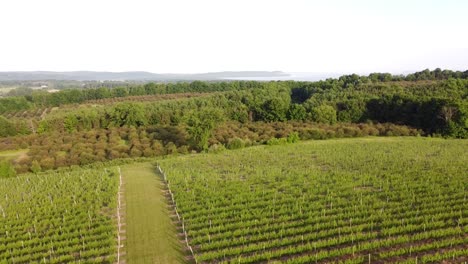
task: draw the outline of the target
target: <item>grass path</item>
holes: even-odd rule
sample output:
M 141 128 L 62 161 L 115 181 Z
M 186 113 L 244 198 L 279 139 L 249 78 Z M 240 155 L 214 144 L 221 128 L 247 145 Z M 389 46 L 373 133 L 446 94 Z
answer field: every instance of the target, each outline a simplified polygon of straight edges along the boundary
M 125 244 L 126 258 L 126 263 L 159 263 L 163 264 L 184 263 L 184 257 L 182 253 L 179 241 L 177 240 L 175 228 L 169 218 L 165 199 L 162 194 L 162 181 L 155 173 L 154 167 L 148 163 L 136 163 L 134 164 L 122 166 L 122 174 L 124 178 L 125 188 L 126 214 L 125 213 L 126 225 L 126 237 Z
M 13 160 L 18 159 L 21 157 L 25 156 L 26 154 L 29 150 L 27 149 L 23 149 L 19 150 L 14 150 L 4 151 L 0 151 L 0 160 L 4 159 L 7 160 Z

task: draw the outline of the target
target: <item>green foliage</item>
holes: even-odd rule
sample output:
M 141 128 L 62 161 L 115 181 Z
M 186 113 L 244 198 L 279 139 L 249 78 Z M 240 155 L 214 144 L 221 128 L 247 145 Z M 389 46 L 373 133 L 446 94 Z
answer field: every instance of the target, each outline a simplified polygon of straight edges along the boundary
M 455 103 L 454 104 L 442 107 L 441 112 L 441 117 L 446 120 L 446 126 L 445 135 L 448 135 L 452 137 L 459 138 L 468 138 L 468 101 L 461 102 Z
M 6 120 L 0 120 L 0 136 L 7 136 L 32 133 L 39 121 L 38 133 L 81 131 L 93 129 L 129 126 L 136 127 L 160 125 L 169 126 L 184 126 L 190 120 L 189 116 L 209 108 L 222 110 L 224 120 L 246 123 L 250 121 L 279 122 L 290 120 L 304 121 L 312 120 L 322 124 L 371 122 L 378 123 L 391 123 L 409 126 L 423 130 L 427 134 L 440 134 L 446 137 L 466 138 L 466 127 L 461 107 L 466 101 L 468 94 L 468 72 L 455 72 L 437 69 L 433 71 L 427 70 L 407 76 L 395 76 L 385 73 L 373 73 L 368 76 L 344 75 L 339 78 L 315 82 L 257 82 L 253 81 L 227 82 L 209 82 L 197 81 L 189 83 L 149 83 L 142 85 L 112 88 L 102 87 L 81 90 L 71 89 L 52 94 L 42 91 L 35 91 L 30 95 L 0 99 L 0 108 L 4 108 Z M 87 100 L 96 100 L 93 106 L 79 109 L 64 108 L 65 111 L 53 111 L 48 107 L 74 103 L 80 103 Z M 166 98 L 178 98 L 168 100 L 152 96 L 121 98 L 130 95 L 146 95 L 180 93 L 205 93 L 203 94 L 172 94 Z M 116 98 L 124 102 L 102 108 L 101 103 L 108 104 L 113 101 L 106 98 Z M 453 107 L 455 115 L 447 116 L 445 110 Z M 195 149 L 200 150 L 204 146 L 193 143 Z M 32 105 L 36 106 L 30 111 L 23 111 Z M 128 101 L 149 100 L 138 103 Z M 37 119 L 24 121 L 32 116 Z M 194 96 L 197 98 L 184 98 Z M 214 91 L 220 92 L 207 94 Z
M 297 132 L 293 132 L 289 134 L 287 138 L 287 142 L 290 143 L 296 143 L 300 141 L 300 137 L 298 133 Z
M 208 150 L 208 153 L 219 153 L 224 151 L 225 150 L 226 150 L 225 146 L 221 144 L 214 144 L 210 146 Z
M 120 103 L 111 109 L 107 112 L 111 126 L 116 126 L 120 127 L 124 126 L 135 127 L 145 125 L 147 122 L 143 105 L 136 103 Z
M 25 98 L 27 97 L 8 97 L 6 98 L 0 98 L 0 114 L 3 113 L 14 111 L 18 111 L 30 109 L 32 107 L 30 102 Z
M 16 130 L 14 124 L 10 122 L 5 118 L 2 116 L 0 116 L 0 137 L 4 137 L 16 135 Z
M 199 112 L 192 113 L 189 117 L 187 121 L 187 131 L 190 136 L 190 140 L 193 148 L 199 151 L 206 151 L 208 148 L 208 141 L 211 135 L 212 131 L 218 123 L 222 121 L 224 117 L 223 113 L 220 109 L 210 108 Z
M 275 145 L 282 145 L 288 143 L 287 138 L 272 138 L 270 139 L 265 143 L 270 146 Z
M 331 106 L 327 105 L 321 105 L 311 109 L 311 117 L 314 122 L 329 124 L 335 124 L 337 121 L 337 117 L 335 108 Z
M 118 184 L 117 170 L 112 168 L 91 170 L 80 169 L 72 171 L 46 173 L 39 175 L 28 175 L 0 181 L 0 223 L 2 234 L 0 238 L 0 259 L 5 263 L 39 263 L 45 260 L 49 263 L 72 263 L 76 262 L 89 263 L 115 263 L 116 250 L 116 219 Z
M 237 137 L 234 138 L 228 141 L 227 148 L 232 150 L 233 149 L 239 149 L 245 147 L 245 144 L 243 140 Z
M 47 132 L 49 132 L 49 125 L 47 121 L 48 120 L 41 120 L 43 121 L 39 122 L 37 129 L 37 133 L 39 134 L 43 134 Z
M 13 165 L 8 161 L 6 161 L 0 160 L 0 178 L 7 178 L 16 176 L 16 172 Z
M 263 103 L 258 114 L 262 120 L 269 122 L 278 121 L 285 121 L 287 116 L 287 114 L 289 107 L 288 103 L 280 98 L 273 98 L 268 100 Z
M 363 121 L 364 118 L 366 113 L 366 106 L 364 102 L 357 100 L 347 100 L 349 101 L 345 101 L 337 103 L 337 121 L 340 122 L 357 123 Z
M 307 112 L 304 106 L 300 104 L 291 104 L 289 109 L 288 110 L 287 116 L 289 120 L 296 120 L 301 121 L 306 120 L 307 116 Z
M 468 129 L 465 125 L 465 127 L 455 122 L 451 121 L 449 121 L 446 129 L 445 134 L 450 136 L 451 137 L 464 139 L 468 138 Z
M 205 154 L 160 160 L 160 165 L 165 171 L 178 213 L 185 223 L 184 227 L 190 236 L 190 246 L 204 249 L 196 253 L 198 263 L 329 263 L 333 262 L 354 263 L 367 263 L 367 256 L 371 256 L 371 263 L 414 263 L 415 256 L 430 263 L 463 262 L 467 253 L 466 244 L 467 220 L 465 194 L 467 164 L 466 157 L 467 141 L 419 138 L 367 138 L 341 140 L 311 141 L 272 147 L 257 147 L 225 152 L 221 155 Z
M 298 132 L 292 132 L 286 137 L 280 138 L 276 138 L 274 137 L 269 139 L 266 143 L 268 145 L 282 145 L 288 143 L 296 143 L 300 141 L 300 137 Z
M 69 133 L 73 132 L 77 130 L 78 120 L 76 116 L 74 115 L 70 115 L 66 117 L 65 116 L 64 123 L 64 127 L 65 131 L 69 132 Z
M 165 154 L 169 155 L 173 154 L 177 154 L 178 153 L 177 148 L 177 146 L 172 142 L 168 142 L 165 147 L 166 148 L 166 152 Z
M 243 104 L 240 104 L 234 107 L 233 108 L 231 112 L 230 119 L 236 121 L 243 123 L 245 123 L 249 121 L 249 118 L 248 107 Z
M 32 170 L 30 171 L 36 174 L 42 171 L 42 168 L 40 164 L 37 160 L 33 160 L 31 166 L 30 170 Z

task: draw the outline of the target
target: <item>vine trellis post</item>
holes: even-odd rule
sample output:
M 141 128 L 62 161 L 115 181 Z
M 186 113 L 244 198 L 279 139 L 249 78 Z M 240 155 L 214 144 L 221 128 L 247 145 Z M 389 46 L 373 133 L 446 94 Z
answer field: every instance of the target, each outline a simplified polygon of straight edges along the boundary
M 122 180 L 122 176 L 121 169 L 122 168 L 118 167 L 119 177 L 118 197 L 117 217 L 118 230 L 117 235 L 118 240 L 117 251 L 117 264 L 120 264 L 120 252 L 121 246 L 122 248 L 120 233 L 121 235 L 121 208 L 122 210 L 121 203 L 121 194 Z
M 159 164 L 157 166 L 158 173 L 163 176 L 164 182 L 166 184 L 175 213 L 179 222 L 181 223 L 186 245 L 189 250 L 190 251 L 192 256 L 195 261 L 195 263 L 199 263 L 198 262 L 195 256 L 193 249 L 190 245 L 188 239 L 188 235 L 186 230 L 185 227 L 184 219 L 180 216 L 177 209 L 177 205 L 175 201 L 173 193 L 171 190 L 169 182 L 166 175 L 161 168 Z

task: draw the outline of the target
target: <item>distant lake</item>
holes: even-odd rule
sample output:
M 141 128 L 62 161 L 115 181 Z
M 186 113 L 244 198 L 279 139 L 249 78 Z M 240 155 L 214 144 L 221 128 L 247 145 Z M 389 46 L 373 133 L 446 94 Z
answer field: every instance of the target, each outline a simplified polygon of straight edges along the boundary
M 221 78 L 227 80 L 244 80 L 265 81 L 285 81 L 289 80 L 298 81 L 315 81 L 324 80 L 330 78 L 336 78 L 344 74 L 339 73 L 315 73 L 295 72 L 290 73 L 285 73 L 289 75 L 275 76 L 270 76 L 254 77 L 250 76 L 242 77 L 227 77 Z

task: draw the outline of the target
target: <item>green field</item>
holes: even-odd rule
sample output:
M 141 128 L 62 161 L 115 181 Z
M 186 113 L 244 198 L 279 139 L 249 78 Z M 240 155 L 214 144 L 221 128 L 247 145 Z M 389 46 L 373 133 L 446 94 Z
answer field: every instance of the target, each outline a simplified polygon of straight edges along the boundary
M 170 156 L 157 161 L 165 172 L 168 181 L 166 185 L 151 163 L 135 163 L 121 166 L 123 181 L 122 189 L 121 233 L 120 263 L 191 263 L 193 257 L 186 245 L 185 235 L 198 263 L 438 263 L 462 263 L 468 261 L 468 205 L 467 201 L 468 141 L 421 138 L 398 138 L 394 137 L 326 140 L 271 146 L 265 145 L 218 153 Z M 35 175 L 29 174 L 0 180 L 0 263 L 117 263 L 119 169 L 110 163 L 106 168 L 79 168 Z M 181 221 L 178 221 L 167 186 L 171 190 Z
M 191 246 L 199 263 L 263 263 L 275 261 L 289 263 L 339 262 L 352 263 L 385 263 L 392 262 L 415 263 L 440 262 L 444 260 L 455 263 L 461 263 L 468 260 L 468 204 L 466 200 L 468 185 L 468 141 L 419 138 L 365 138 L 306 142 L 290 145 L 256 147 L 216 154 L 190 155 L 159 161 L 165 171 Z
M 35 175 L 26 175 L 19 177 L 0 180 L 0 263 L 64 263 L 68 262 L 95 263 L 114 263 L 116 254 L 116 228 L 114 219 L 116 211 L 117 182 L 118 178 L 115 170 L 101 169 L 78 169 L 71 172 L 51 172 L 47 174 Z
M 146 163 L 139 163 L 130 165 L 121 168 L 125 184 L 125 191 L 126 211 L 125 215 L 126 223 L 126 235 L 125 246 L 127 263 L 157 263 L 164 264 L 183 263 L 184 257 L 181 251 L 181 246 L 176 236 L 175 226 L 172 223 L 168 215 L 167 202 L 162 194 L 163 184 L 159 176 L 155 174 L 155 169 L 153 165 Z

